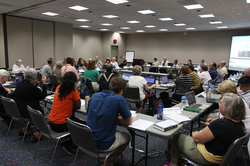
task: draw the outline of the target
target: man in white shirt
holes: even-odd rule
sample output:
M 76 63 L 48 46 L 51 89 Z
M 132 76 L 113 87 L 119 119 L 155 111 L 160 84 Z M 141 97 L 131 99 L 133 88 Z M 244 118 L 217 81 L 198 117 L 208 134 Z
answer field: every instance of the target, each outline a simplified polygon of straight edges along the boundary
M 208 87 L 208 81 L 212 79 L 208 71 L 208 67 L 206 65 L 202 65 L 200 69 L 200 73 L 201 72 L 199 76 L 201 80 L 202 83 L 203 81 L 203 88 L 205 91 Z
M 112 61 L 109 63 L 112 64 L 114 66 L 116 67 L 114 68 L 118 68 L 119 67 L 117 61 L 116 63 L 116 58 L 114 57 L 112 57 Z
M 167 67 L 169 62 L 170 61 L 168 61 L 166 56 L 164 56 L 164 61 L 161 62 L 163 63 L 161 63 L 163 67 Z
M 225 68 L 226 62 L 225 61 L 221 61 L 220 63 L 221 69 L 221 73 L 223 78 L 227 73 L 228 73 L 226 67 Z

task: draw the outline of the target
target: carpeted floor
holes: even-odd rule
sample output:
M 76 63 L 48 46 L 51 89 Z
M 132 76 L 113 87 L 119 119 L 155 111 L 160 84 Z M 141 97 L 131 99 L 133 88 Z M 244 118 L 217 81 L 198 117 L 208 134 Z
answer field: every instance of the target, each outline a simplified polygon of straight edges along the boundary
M 38 165 L 40 166 L 45 165 L 49 165 L 52 158 L 55 142 L 51 140 L 44 138 L 41 141 L 35 159 L 33 157 L 34 151 L 36 143 L 30 143 L 30 137 L 26 137 L 22 148 L 20 151 L 19 149 L 21 142 L 22 137 L 18 137 L 18 132 L 21 131 L 21 126 L 15 122 L 14 127 L 10 132 L 5 143 L 5 136 L 7 132 L 7 125 L 3 122 L 0 126 L 0 166 L 11 165 Z M 149 136 L 149 149 L 153 149 L 157 150 L 159 155 L 148 159 L 148 166 L 162 166 L 167 163 L 167 161 L 164 153 L 167 148 L 167 140 L 163 140 L 156 137 Z M 74 157 L 67 154 L 58 146 L 55 156 L 54 160 L 53 165 L 64 166 L 73 164 Z M 80 152 L 76 161 L 76 165 L 87 166 L 93 166 L 97 165 L 97 160 L 84 154 L 83 152 Z M 123 153 L 124 163 L 125 166 L 130 166 L 132 157 L 132 150 L 127 147 Z M 136 137 L 136 148 L 144 150 L 145 144 L 145 140 L 139 137 Z M 241 155 L 238 155 L 232 165 L 235 166 L 240 166 L 244 165 L 244 163 Z M 141 157 L 142 153 L 135 152 L 135 160 L 137 160 Z M 119 157 L 115 160 L 114 165 L 120 165 L 121 158 Z M 127 132 L 127 128 L 119 127 L 118 125 L 117 129 L 123 131 Z M 190 128 L 186 127 L 182 132 L 188 134 Z M 78 114 L 77 116 L 83 119 L 86 119 L 86 117 L 82 115 Z M 145 165 L 143 160 L 139 165 L 140 166 Z M 197 128 L 193 130 L 198 130 L 201 128 Z M 250 165 L 250 163 L 247 164 Z

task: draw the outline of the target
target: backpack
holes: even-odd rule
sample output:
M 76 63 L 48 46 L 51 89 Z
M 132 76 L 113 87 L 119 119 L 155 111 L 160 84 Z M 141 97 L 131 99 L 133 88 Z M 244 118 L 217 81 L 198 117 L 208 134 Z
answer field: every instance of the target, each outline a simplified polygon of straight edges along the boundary
M 81 78 L 80 81 L 80 85 L 78 90 L 79 92 L 80 97 L 83 99 L 87 96 L 91 96 L 90 97 L 92 96 L 93 88 L 90 80 L 88 79 Z
M 155 116 L 153 115 L 157 114 L 157 109 L 159 102 L 157 98 L 155 93 L 152 93 L 149 98 L 149 109 L 147 113 L 148 115 Z

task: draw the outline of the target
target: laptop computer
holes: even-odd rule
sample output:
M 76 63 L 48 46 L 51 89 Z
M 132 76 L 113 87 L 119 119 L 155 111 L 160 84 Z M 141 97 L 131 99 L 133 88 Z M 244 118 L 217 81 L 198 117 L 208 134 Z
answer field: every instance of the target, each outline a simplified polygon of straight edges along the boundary
M 169 76 L 161 76 L 162 84 L 165 84 L 169 82 L 168 77 Z
M 130 76 L 134 75 L 130 73 L 123 73 L 122 76 L 123 79 L 128 82 L 130 77 Z
M 186 95 L 187 101 L 189 106 L 192 107 L 198 108 L 202 106 L 202 104 L 197 104 L 196 101 L 194 91 L 189 91 L 191 92 L 187 92 Z
M 144 77 L 147 82 L 147 84 L 154 84 L 155 82 L 155 77 L 151 76 L 144 76 Z

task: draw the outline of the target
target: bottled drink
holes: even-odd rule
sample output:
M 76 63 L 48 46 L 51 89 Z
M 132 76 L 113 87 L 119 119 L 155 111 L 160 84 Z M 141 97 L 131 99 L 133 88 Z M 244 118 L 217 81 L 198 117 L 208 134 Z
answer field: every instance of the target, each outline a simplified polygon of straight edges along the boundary
M 211 87 L 211 93 L 214 93 L 214 86 L 213 85 L 209 87 Z
M 116 68 L 115 64 L 113 68 L 115 69 Z
M 90 97 L 91 96 L 85 96 L 85 110 L 87 110 L 88 104 Z
M 182 96 L 181 101 L 182 104 L 186 104 L 186 96 Z
M 211 86 L 207 89 L 206 95 L 206 99 L 212 98 L 211 97 L 212 90 L 210 89 L 212 89 Z
M 163 118 L 163 104 L 161 103 L 159 103 L 157 109 L 157 118 L 158 120 L 162 120 Z

